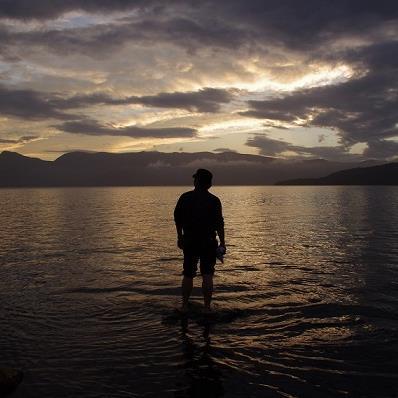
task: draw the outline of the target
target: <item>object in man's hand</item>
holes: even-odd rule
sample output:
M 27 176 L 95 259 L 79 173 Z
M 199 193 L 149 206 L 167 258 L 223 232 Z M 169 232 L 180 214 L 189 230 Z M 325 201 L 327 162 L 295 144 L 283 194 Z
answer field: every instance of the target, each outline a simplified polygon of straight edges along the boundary
M 223 264 L 224 260 L 224 256 L 226 252 L 226 251 L 225 247 L 220 245 L 220 246 L 217 247 L 216 252 L 216 256 Z

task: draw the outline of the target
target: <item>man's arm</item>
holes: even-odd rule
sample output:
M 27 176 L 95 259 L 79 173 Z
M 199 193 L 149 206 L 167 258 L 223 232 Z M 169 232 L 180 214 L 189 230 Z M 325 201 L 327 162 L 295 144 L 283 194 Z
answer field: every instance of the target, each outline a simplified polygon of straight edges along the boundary
M 220 240 L 220 245 L 224 247 L 225 249 L 225 239 L 224 228 L 223 226 L 219 228 L 218 227 L 217 232 L 218 236 Z
M 181 225 L 176 223 L 176 227 L 177 235 L 178 239 L 182 239 L 183 235 L 183 230 Z
M 180 197 L 175 208 L 174 213 L 174 219 L 176 227 L 177 235 L 177 246 L 181 249 L 183 249 L 183 237 L 182 216 L 182 202 L 181 197 Z
M 225 239 L 224 226 L 224 222 L 222 212 L 222 206 L 220 201 L 218 199 L 216 218 L 216 229 L 220 242 L 220 246 L 223 246 L 225 249 Z

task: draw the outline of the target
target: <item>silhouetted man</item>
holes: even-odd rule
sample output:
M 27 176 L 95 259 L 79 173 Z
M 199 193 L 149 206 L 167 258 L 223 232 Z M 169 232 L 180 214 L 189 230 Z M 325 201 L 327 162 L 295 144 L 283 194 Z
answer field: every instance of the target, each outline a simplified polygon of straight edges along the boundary
M 182 289 L 182 297 L 183 299 L 182 310 L 186 311 L 188 306 L 188 302 L 193 286 L 193 279 L 196 275 L 198 262 L 200 259 L 200 270 L 203 278 L 202 285 L 204 300 L 205 311 L 209 313 L 213 289 L 213 277 L 216 260 L 216 253 L 218 245 L 216 234 L 218 234 L 221 252 L 225 252 L 224 227 L 222 212 L 222 207 L 219 198 L 207 191 L 212 185 L 212 176 L 211 172 L 205 169 L 200 169 L 193 175 L 195 190 L 183 193 L 178 201 L 174 212 L 174 216 L 178 238 L 177 246 L 184 251 L 184 255 Z

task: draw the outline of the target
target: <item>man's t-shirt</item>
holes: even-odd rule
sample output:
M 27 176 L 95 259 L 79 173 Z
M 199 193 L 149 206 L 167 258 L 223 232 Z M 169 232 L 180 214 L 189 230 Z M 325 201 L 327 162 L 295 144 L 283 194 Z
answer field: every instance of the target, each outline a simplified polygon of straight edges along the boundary
M 194 190 L 182 194 L 177 203 L 174 213 L 174 217 L 176 224 L 181 225 L 183 229 L 184 239 L 201 241 L 214 240 L 216 236 L 216 231 L 224 225 L 222 213 L 222 207 L 219 198 L 207 191 Z

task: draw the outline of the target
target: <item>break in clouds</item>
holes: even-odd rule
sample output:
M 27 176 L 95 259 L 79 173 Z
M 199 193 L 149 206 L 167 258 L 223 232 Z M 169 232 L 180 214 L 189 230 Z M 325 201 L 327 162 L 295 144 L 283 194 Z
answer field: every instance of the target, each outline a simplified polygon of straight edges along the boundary
M 83 136 L 86 150 L 99 149 L 94 136 L 110 137 L 106 150 L 121 150 L 112 140 L 123 139 L 123 147 L 139 145 L 140 140 L 151 138 L 151 146 L 139 148 L 151 150 L 154 143 L 171 142 L 169 150 L 178 150 L 188 139 L 193 150 L 196 142 L 205 143 L 210 151 L 226 150 L 257 153 L 278 157 L 314 157 L 332 160 L 395 159 L 398 155 L 398 4 L 391 1 L 332 1 L 258 0 L 180 1 L 99 0 L 45 1 L 4 0 L 0 5 L 0 149 L 13 149 L 26 154 L 44 154 L 62 152 L 62 148 L 53 146 L 60 140 L 68 147 L 81 147 Z M 312 142 L 307 139 L 315 129 L 322 131 L 321 138 Z M 240 144 L 233 138 L 236 132 L 241 138 Z M 335 136 L 334 142 L 322 137 Z

